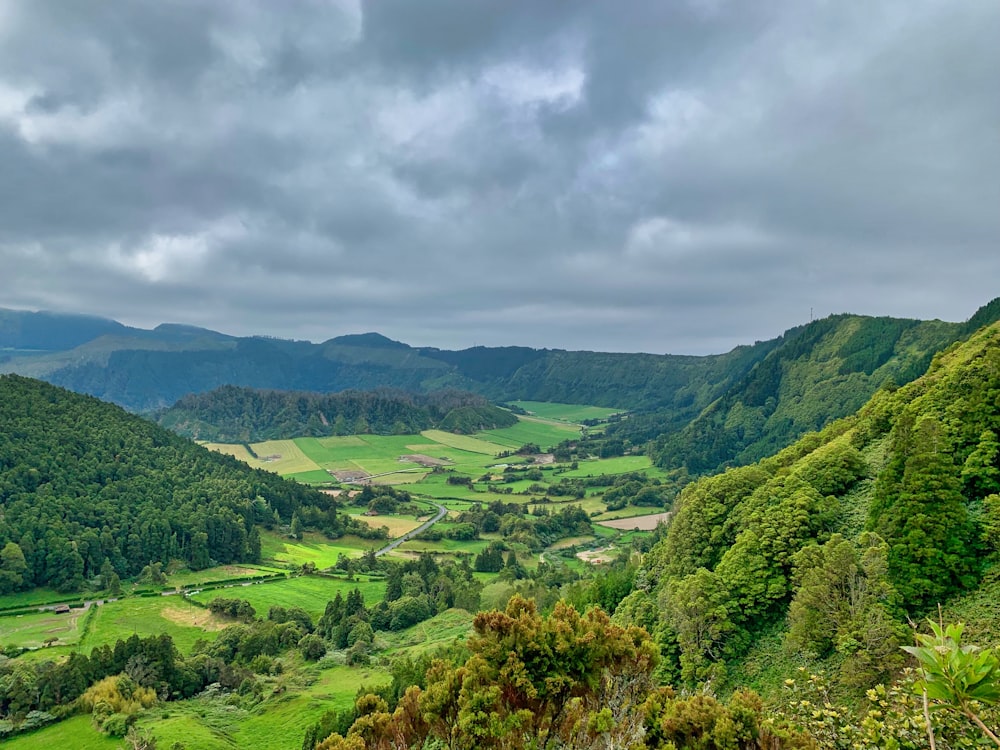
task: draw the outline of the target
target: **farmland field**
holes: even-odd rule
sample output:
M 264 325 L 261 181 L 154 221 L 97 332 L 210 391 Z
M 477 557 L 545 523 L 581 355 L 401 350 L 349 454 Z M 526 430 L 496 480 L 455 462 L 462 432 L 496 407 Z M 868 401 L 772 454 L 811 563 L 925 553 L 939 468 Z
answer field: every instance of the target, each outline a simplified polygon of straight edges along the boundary
M 74 644 L 79 640 L 81 626 L 86 613 L 81 610 L 72 610 L 68 613 L 58 614 L 51 611 L 30 613 L 0 618 L 0 644 L 21 647 L 37 648 L 43 646 L 46 640 L 56 638 L 61 644 Z
M 587 419 L 605 419 L 613 414 L 620 413 L 625 410 L 602 407 L 548 402 L 526 401 L 516 401 L 512 403 L 528 412 L 532 415 L 546 419 L 575 423 L 579 423 Z
M 507 446 L 474 437 L 465 436 L 438 430 L 425 430 L 420 435 L 441 444 L 465 451 L 493 456 L 507 449 Z M 491 435 L 485 432 L 480 435 Z
M 322 468 L 311 459 L 305 455 L 294 440 L 274 440 L 256 443 L 251 446 L 258 458 L 250 463 L 251 465 L 281 474 L 297 473 L 317 470 Z
M 533 443 L 538 445 L 544 450 L 551 448 L 565 440 L 579 437 L 581 433 L 579 426 L 538 419 L 521 417 L 518 424 L 510 427 L 486 431 L 478 433 L 477 437 L 502 445 L 504 450 L 520 447 L 528 443 Z
M 300 565 L 311 562 L 321 569 L 333 566 L 341 553 L 349 557 L 361 557 L 366 550 L 380 547 L 385 543 L 380 540 L 368 540 L 348 535 L 335 540 L 328 540 L 320 534 L 306 533 L 301 540 L 290 539 L 272 532 L 261 532 L 262 554 L 264 559 L 283 564 Z
M 190 597 L 194 601 L 206 604 L 218 597 L 243 599 L 249 601 L 259 616 L 265 616 L 271 606 L 300 607 L 315 618 L 322 614 L 328 601 L 334 599 L 338 591 L 345 596 L 354 588 L 358 588 L 369 606 L 381 599 L 385 590 L 385 581 L 373 580 L 350 581 L 322 576 L 302 576 L 286 580 L 203 591 Z

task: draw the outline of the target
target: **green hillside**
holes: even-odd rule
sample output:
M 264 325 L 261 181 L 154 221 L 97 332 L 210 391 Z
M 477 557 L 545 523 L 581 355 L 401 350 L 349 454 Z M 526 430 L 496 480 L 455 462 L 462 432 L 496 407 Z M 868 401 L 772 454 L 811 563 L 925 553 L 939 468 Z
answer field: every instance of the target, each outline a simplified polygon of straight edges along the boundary
M 901 666 L 907 621 L 964 602 L 962 612 L 980 612 L 972 626 L 991 641 L 1000 637 L 997 602 L 979 580 L 995 561 L 1000 542 L 1000 341 L 1000 324 L 991 325 L 934 357 L 927 374 L 904 387 L 883 386 L 859 412 L 805 437 L 774 456 L 688 485 L 677 500 L 675 517 L 664 540 L 646 556 L 641 574 L 647 588 L 633 591 L 618 608 L 616 618 L 647 625 L 655 633 L 665 656 L 660 672 L 672 682 L 695 684 L 708 680 L 732 684 L 761 673 L 747 663 L 760 660 L 759 645 L 780 632 L 788 653 L 828 660 L 842 686 L 860 688 L 889 677 Z M 772 674 L 767 686 L 793 674 Z M 969 597 L 989 600 L 972 607 Z
M 110 404 L 16 375 L 0 377 L 0 546 L 0 593 L 46 585 L 65 591 L 79 590 L 85 581 L 114 573 L 123 578 L 134 576 L 150 563 L 183 560 L 196 569 L 219 563 L 259 561 L 258 523 L 289 522 L 294 514 L 334 534 L 343 533 L 345 522 L 330 497 L 208 450 Z
M 423 395 L 383 389 L 370 392 L 347 391 L 335 394 L 323 394 L 282 391 L 263 391 L 233 386 L 224 386 L 208 393 L 185 396 L 170 408 L 156 415 L 158 423 L 185 436 L 213 442 L 253 442 L 297 436 L 317 437 L 365 434 L 412 434 L 438 427 L 453 432 L 469 434 L 482 430 L 509 427 L 517 423 L 517 418 L 509 412 L 491 405 L 482 397 L 471 393 L 446 390 Z
M 744 465 L 771 455 L 808 431 L 819 430 L 835 419 L 854 413 L 885 383 L 906 384 L 923 373 L 934 354 L 949 345 L 965 331 L 961 324 L 844 315 L 827 318 L 786 334 L 784 341 L 724 394 L 682 430 L 659 437 L 651 450 L 655 461 L 665 468 L 684 468 L 692 474 L 708 473 L 725 464 Z

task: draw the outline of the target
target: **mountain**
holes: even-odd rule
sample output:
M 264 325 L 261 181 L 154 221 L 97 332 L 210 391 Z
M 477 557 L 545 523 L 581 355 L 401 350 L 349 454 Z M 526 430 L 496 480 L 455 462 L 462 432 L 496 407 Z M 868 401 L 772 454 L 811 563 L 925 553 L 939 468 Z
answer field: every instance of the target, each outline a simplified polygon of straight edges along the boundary
M 670 469 L 682 467 L 695 476 L 723 465 L 744 465 L 772 454 L 807 432 L 820 429 L 832 420 L 854 413 L 885 383 L 906 384 L 923 373 L 933 356 L 968 331 L 963 324 L 838 314 L 785 333 L 782 342 L 683 429 L 658 437 L 650 452 L 660 466 Z
M 31 312 L 0 309 L 0 351 L 7 349 L 44 352 L 71 349 L 101 336 L 122 333 L 129 330 L 126 326 L 111 320 L 90 316 L 44 312 Z
M 983 307 L 965 324 L 840 314 L 790 329 L 774 339 L 739 347 L 720 355 L 692 356 L 589 352 L 507 347 L 478 347 L 457 351 L 412 347 L 373 332 L 337 337 L 319 344 L 263 337 L 240 338 L 188 326 L 164 325 L 150 331 L 90 320 L 95 337 L 70 349 L 26 352 L 10 349 L 0 369 L 32 376 L 139 411 L 162 410 L 188 394 L 206 393 L 226 384 L 256 389 L 328 393 L 392 388 L 418 394 L 456 388 L 501 401 L 521 399 L 591 404 L 631 411 L 629 418 L 608 426 L 607 439 L 648 452 L 661 467 L 678 471 L 680 480 L 756 460 L 856 410 L 884 383 L 904 384 L 921 374 L 934 354 L 1000 315 L 1000 298 Z M 5 319 L 29 328 L 32 314 L 7 311 Z M 231 435 L 250 433 L 231 424 L 219 427 Z M 308 428 L 313 433 L 324 420 L 317 414 Z M 77 339 L 89 329 L 76 320 Z
M 517 418 L 509 412 L 492 405 L 482 396 L 460 391 L 437 391 L 431 394 L 413 394 L 385 389 L 367 392 L 347 391 L 334 394 L 321 394 L 287 391 L 265 391 L 233 386 L 225 386 L 207 393 L 184 396 L 175 405 L 155 416 L 158 423 L 184 436 L 216 442 L 253 442 L 297 436 L 321 436 L 359 434 L 413 434 L 426 429 L 437 428 L 465 434 L 517 424 Z
M 348 523 L 328 496 L 201 447 L 116 406 L 18 375 L 0 375 L 0 540 L 4 562 L 0 567 L 0 591 L 46 585 L 70 592 L 101 573 L 107 562 L 121 578 L 136 575 L 146 564 L 180 559 L 197 569 L 213 564 L 260 560 L 258 523 L 290 522 L 293 514 L 336 535 Z M 24 561 L 10 568 L 9 560 Z
M 661 408 L 676 412 L 681 423 L 694 416 L 768 352 L 778 340 L 740 347 L 724 354 L 703 357 L 538 350 L 521 347 L 475 348 L 455 352 L 429 348 L 415 348 L 374 333 L 342 336 L 318 344 L 261 337 L 237 338 L 199 328 L 165 325 L 151 331 L 120 326 L 69 348 L 40 352 L 7 351 L 0 359 L 1 370 L 39 378 L 70 389 L 100 397 L 135 411 L 149 411 L 170 406 L 184 395 L 209 391 L 224 385 L 324 393 L 389 387 L 418 393 L 456 387 L 497 399 L 524 399 L 578 402 L 626 409 Z M 32 314 L 7 311 L 13 319 Z
M 932 613 L 941 602 L 947 616 L 960 600 L 978 632 L 997 637 L 996 603 L 987 589 L 977 587 L 982 573 L 998 561 L 1000 537 L 1000 324 L 993 323 L 934 356 L 926 373 L 902 388 L 888 381 L 856 413 L 804 437 L 770 458 L 691 483 L 680 494 L 667 535 L 646 555 L 638 579 L 644 583 L 621 602 L 615 618 L 645 625 L 656 633 L 666 658 L 663 670 L 677 684 L 760 676 L 763 662 L 778 658 L 752 649 L 778 634 L 789 650 L 813 659 L 826 658 L 843 686 L 859 688 L 885 678 L 901 665 L 900 646 L 910 638 L 905 621 Z

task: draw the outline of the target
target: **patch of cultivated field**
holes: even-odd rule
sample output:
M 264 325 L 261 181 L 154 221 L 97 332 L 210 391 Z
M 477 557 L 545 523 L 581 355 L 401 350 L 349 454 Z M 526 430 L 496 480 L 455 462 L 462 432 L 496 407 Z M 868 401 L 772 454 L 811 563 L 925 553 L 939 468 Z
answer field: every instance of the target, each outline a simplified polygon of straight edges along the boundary
M 58 592 L 53 589 L 40 587 L 29 591 L 10 594 L 0 596 L 0 609 L 6 610 L 45 604 L 58 601 L 67 601 L 67 594 Z
M 43 646 L 49 639 L 57 639 L 60 644 L 74 644 L 79 640 L 81 624 L 86 613 L 82 610 L 72 610 L 68 613 L 59 614 L 49 611 L 42 613 L 38 612 L 0 618 L 0 644 L 20 647 L 37 648 Z
M 356 587 L 360 590 L 367 605 L 371 606 L 382 599 L 386 583 L 380 580 L 349 581 L 322 576 L 301 576 L 289 580 L 257 583 L 204 591 L 191 595 L 191 599 L 206 605 L 215 598 L 234 598 L 249 601 L 259 616 L 266 617 L 271 606 L 300 607 L 315 618 L 323 614 L 327 602 L 335 598 L 338 592 L 345 596 Z
M 516 401 L 512 403 L 533 415 L 542 418 L 577 424 L 588 419 L 603 419 L 626 410 L 586 405 L 569 404 L 550 402 L 524 401 Z
M 621 530 L 630 530 L 635 529 L 647 531 L 654 530 L 659 523 L 667 521 L 672 513 L 666 512 L 661 513 L 634 516 L 630 518 L 622 518 L 615 520 L 609 520 L 597 521 L 600 525 L 611 528 Z
M 544 451 L 566 440 L 580 436 L 580 427 L 560 422 L 529 417 L 519 416 L 519 423 L 510 427 L 486 431 L 477 434 L 478 438 L 502 445 L 504 450 L 509 450 L 530 443 L 538 444 Z
M 262 463 L 250 454 L 245 445 L 241 444 L 235 444 L 213 443 L 202 443 L 202 445 L 207 448 L 214 451 L 230 455 L 253 466 L 258 466 Z
M 303 484 L 316 485 L 326 485 L 337 481 L 335 477 L 328 471 L 323 469 L 292 473 L 283 475 L 287 478 L 295 480 Z
M 313 471 L 322 468 L 304 453 L 294 440 L 274 440 L 258 443 L 254 443 L 251 447 L 259 458 L 253 465 L 284 475 L 294 473 Z
M 374 528 L 387 527 L 390 539 L 395 539 L 418 527 L 424 521 L 406 517 L 394 516 L 371 516 L 359 515 L 357 518 Z
M 291 539 L 273 532 L 261 531 L 262 555 L 265 560 L 272 560 L 278 563 L 292 564 L 299 566 L 311 562 L 321 569 L 333 566 L 341 553 L 349 557 L 361 557 L 367 549 L 382 547 L 382 540 L 368 540 L 353 536 L 347 536 L 328 541 L 322 534 L 306 533 L 301 540 Z
M 630 455 L 610 458 L 579 461 L 577 469 L 569 470 L 559 475 L 567 478 L 622 474 L 632 472 L 643 471 L 652 477 L 656 472 L 649 457 L 644 455 Z
M 420 434 L 426 438 L 446 446 L 473 453 L 495 456 L 502 451 L 507 450 L 506 446 L 483 439 L 461 435 L 439 430 L 425 430 Z
M 187 587 L 207 584 L 234 578 L 255 577 L 264 577 L 279 573 L 286 573 L 283 569 L 272 567 L 252 565 L 223 565 L 197 571 L 183 570 L 167 576 L 167 588 Z

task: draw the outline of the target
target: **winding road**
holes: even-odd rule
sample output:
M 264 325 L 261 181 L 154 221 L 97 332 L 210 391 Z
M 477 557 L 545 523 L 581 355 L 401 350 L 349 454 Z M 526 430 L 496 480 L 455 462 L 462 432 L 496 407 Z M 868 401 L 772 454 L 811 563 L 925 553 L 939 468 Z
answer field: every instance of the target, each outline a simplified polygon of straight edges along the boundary
M 437 514 L 431 519 L 425 522 L 416 528 L 404 534 L 390 543 L 386 546 L 375 552 L 375 556 L 380 556 L 394 549 L 429 528 L 444 517 L 448 512 L 447 508 L 436 503 L 432 503 L 438 510 Z

